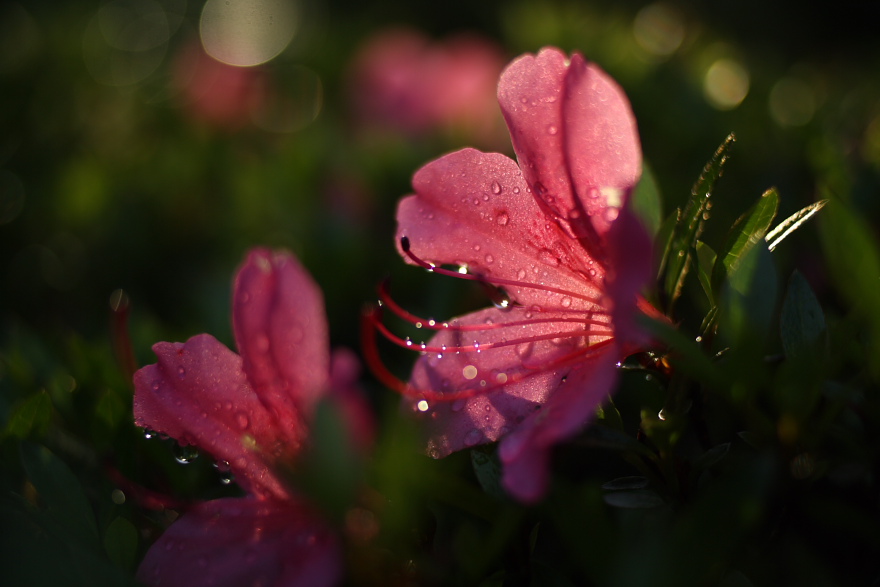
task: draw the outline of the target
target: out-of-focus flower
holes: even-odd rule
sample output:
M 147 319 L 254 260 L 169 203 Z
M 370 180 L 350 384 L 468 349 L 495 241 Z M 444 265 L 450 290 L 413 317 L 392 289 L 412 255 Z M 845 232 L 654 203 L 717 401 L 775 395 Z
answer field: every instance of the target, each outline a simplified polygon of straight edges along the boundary
M 251 585 L 333 585 L 341 578 L 341 558 L 336 536 L 302 495 L 288 483 L 291 465 L 310 443 L 309 425 L 318 402 L 325 397 L 336 403 L 353 443 L 368 444 L 372 424 L 355 384 L 356 366 L 350 353 L 337 353 L 331 360 L 321 291 L 292 255 L 259 249 L 252 251 L 234 279 L 233 324 L 239 356 L 208 334 L 197 335 L 185 343 L 157 343 L 153 348 L 159 360 L 135 373 L 134 415 L 136 424 L 207 452 L 232 473 L 246 496 L 202 502 L 174 522 L 148 551 L 138 571 L 137 578 L 150 586 Z
M 374 314 L 372 324 L 394 342 L 421 352 L 408 384 L 394 381 L 381 365 L 374 365 L 385 380 L 405 394 L 408 407 L 422 419 L 429 434 L 428 453 L 435 457 L 499 439 L 505 489 L 525 503 L 539 499 L 546 492 L 549 448 L 581 431 L 617 382 L 616 363 L 645 343 L 633 320 L 639 305 L 651 310 L 638 294 L 650 273 L 650 239 L 626 203 L 642 171 L 636 123 L 624 93 L 607 74 L 575 53 L 570 59 L 555 48 L 516 59 L 500 77 L 498 96 L 520 165 L 503 155 L 467 149 L 442 157 L 419 170 L 412 179 L 415 193 L 399 203 L 397 243 L 406 261 L 439 273 L 477 281 L 497 291 L 494 307 L 471 313 L 446 323 L 411 316 L 383 293 L 383 307 L 435 334 L 426 344 L 396 337 Z M 440 264 L 456 264 L 458 271 L 440 268 Z
M 219 62 L 205 53 L 200 44 L 192 43 L 183 46 L 172 63 L 172 84 L 188 116 L 194 121 L 227 130 L 238 130 L 250 123 L 254 112 L 266 101 L 268 89 L 268 79 L 265 71 L 259 67 L 238 67 Z
M 456 133 L 492 146 L 505 139 L 497 105 L 492 95 L 505 62 L 502 51 L 489 41 L 474 35 L 461 35 L 442 42 L 433 43 L 418 32 L 404 29 L 395 29 L 381 33 L 366 42 L 354 60 L 351 76 L 353 106 L 361 124 L 373 128 L 392 128 L 410 135 L 418 135 L 437 130 Z

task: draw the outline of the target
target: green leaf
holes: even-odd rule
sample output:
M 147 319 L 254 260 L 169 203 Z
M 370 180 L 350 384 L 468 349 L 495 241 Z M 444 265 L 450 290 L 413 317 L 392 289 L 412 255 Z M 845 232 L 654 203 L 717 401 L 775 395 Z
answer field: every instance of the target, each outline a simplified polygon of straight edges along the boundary
M 676 299 L 680 296 L 683 285 L 693 259 L 696 243 L 709 216 L 710 198 L 716 182 L 721 175 L 723 166 L 727 160 L 730 147 L 736 138 L 731 134 L 724 141 L 704 168 L 699 178 L 693 187 L 689 201 L 679 216 L 664 257 L 664 266 L 665 274 L 661 277 L 668 315 Z
M 745 252 L 738 262 L 732 268 L 722 292 L 719 318 L 726 338 L 739 351 L 759 351 L 766 342 L 776 305 L 777 283 L 776 270 L 770 253 L 762 241 L 761 246 L 755 246 Z M 754 342 L 757 346 L 747 346 Z
M 706 469 L 719 462 L 728 454 L 731 444 L 728 442 L 712 447 L 694 461 L 693 466 L 698 469 Z
M 651 509 L 664 506 L 665 502 L 656 492 L 646 489 L 637 489 L 639 490 L 611 492 L 603 496 L 604 501 L 609 505 L 613 507 L 628 509 Z
M 495 449 L 490 446 L 480 446 L 471 450 L 471 461 L 475 474 L 480 485 L 486 493 L 495 497 L 507 499 L 507 494 L 503 488 L 501 480 L 502 476 L 502 468 Z
M 632 207 L 636 214 L 641 220 L 650 235 L 656 235 L 660 227 L 662 218 L 662 204 L 657 184 L 653 174 L 649 167 L 643 163 L 642 176 L 632 195 Z
M 108 527 L 104 536 L 104 547 L 107 554 L 111 561 L 120 567 L 125 570 L 129 570 L 133 567 L 137 553 L 138 543 L 138 533 L 135 527 L 126 519 L 122 517 L 117 517 Z
M 711 282 L 711 277 L 712 269 L 716 262 L 717 257 L 714 251 L 711 247 L 702 241 L 697 241 L 696 247 L 698 278 L 703 289 L 710 303 L 714 305 L 716 303 Z
M 828 268 L 832 277 L 831 282 L 843 298 L 863 321 L 868 330 L 869 336 L 867 355 L 872 359 L 865 362 L 876 380 L 880 380 L 880 361 L 872 360 L 880 354 L 880 286 L 880 252 L 871 231 L 864 221 L 838 201 L 831 201 L 827 206 L 820 220 L 820 231 Z
M 52 412 L 52 403 L 46 390 L 42 390 L 26 398 L 14 408 L 6 427 L 5 435 L 20 438 L 25 438 L 32 435 L 41 436 L 45 434 L 49 424 Z
M 602 484 L 601 488 L 606 491 L 617 491 L 643 489 L 649 486 L 649 481 L 646 477 L 640 476 L 628 476 L 614 479 Z
M 27 442 L 22 442 L 20 446 L 21 460 L 29 479 L 37 491 L 40 503 L 44 507 L 47 518 L 56 525 L 68 540 L 73 540 L 95 551 L 99 551 L 99 539 L 94 515 L 78 480 L 64 462 L 59 459 L 45 447 Z
M 735 271 L 738 266 L 751 250 L 759 243 L 764 247 L 764 238 L 778 210 L 779 200 L 778 194 L 774 187 L 765 192 L 753 206 L 734 223 L 719 254 L 712 271 L 712 290 L 717 292 L 727 276 Z
M 791 276 L 781 312 L 780 325 L 781 340 L 786 357 L 820 358 L 824 348 L 826 329 L 826 325 L 823 310 L 805 278 L 797 270 Z

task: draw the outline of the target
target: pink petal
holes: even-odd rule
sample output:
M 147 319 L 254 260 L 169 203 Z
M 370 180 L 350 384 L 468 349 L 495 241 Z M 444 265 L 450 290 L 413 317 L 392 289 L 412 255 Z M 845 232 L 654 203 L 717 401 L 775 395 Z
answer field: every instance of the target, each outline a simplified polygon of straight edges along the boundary
M 152 587 L 237 587 L 242 585 L 270 587 L 321 587 L 337 584 L 341 578 L 342 562 L 336 538 L 314 514 L 301 504 L 263 500 L 248 497 L 215 500 L 200 504 L 173 523 L 148 551 L 137 572 L 137 579 Z
M 532 417 L 552 395 L 563 380 L 594 354 L 583 334 L 585 316 L 581 313 L 532 312 L 521 307 L 506 311 L 488 308 L 451 321 L 452 327 L 476 325 L 489 327 L 507 325 L 479 332 L 464 332 L 452 329 L 442 330 L 427 343 L 431 350 L 417 361 L 410 382 L 415 389 L 438 392 L 477 391 L 473 397 L 442 401 L 428 401 L 428 411 L 419 408 L 419 398 L 404 400 L 410 409 L 422 422 L 428 434 L 428 453 L 437 458 L 477 444 L 495 441 Z M 469 352 L 454 352 L 460 346 L 471 347 Z M 479 343 L 480 352 L 474 352 L 475 341 Z M 536 319 L 549 321 L 524 324 Z M 500 343 L 511 343 L 505 346 L 492 346 Z M 607 336 L 593 337 L 594 342 Z
M 503 485 L 512 495 L 523 502 L 534 502 L 542 497 L 547 485 L 549 451 L 554 444 L 571 438 L 584 428 L 594 416 L 598 407 L 612 391 L 617 381 L 616 363 L 621 357 L 618 345 L 609 345 L 599 353 L 581 362 L 567 373 L 565 381 L 555 389 L 541 410 L 533 413 L 500 442 L 499 455 L 504 467 Z
M 234 288 L 233 319 L 236 341 L 248 379 L 263 404 L 278 414 L 280 426 L 286 430 L 302 430 L 304 420 L 310 416 L 316 402 L 327 389 L 329 374 L 329 343 L 321 291 L 295 258 L 288 254 L 259 249 L 251 252 L 237 275 Z
M 408 237 L 412 252 L 426 261 L 467 266 L 473 274 L 528 283 L 539 287 L 520 287 L 505 284 L 504 288 L 518 303 L 586 310 L 596 309 L 601 292 L 602 267 L 591 258 L 578 242 L 565 235 L 559 227 L 544 216 L 529 191 L 516 164 L 504 155 L 483 153 L 472 149 L 464 149 L 431 162 L 417 172 L 412 182 L 417 194 L 402 200 L 398 208 L 398 248 L 402 236 Z M 550 288 L 567 290 L 569 295 L 551 292 Z
M 642 345 L 647 343 L 646 333 L 636 323 L 636 318 L 641 312 L 637 311 L 637 305 L 647 313 L 657 318 L 666 319 L 646 302 L 639 303 L 639 295 L 652 274 L 653 259 L 651 238 L 636 215 L 630 208 L 626 207 L 621 212 L 608 234 L 608 240 L 612 269 L 607 278 L 608 299 L 613 300 L 612 312 L 616 335 L 621 343 L 629 347 Z
M 570 62 L 559 49 L 545 48 L 536 56 L 524 55 L 509 65 L 499 81 L 498 96 L 524 176 L 544 209 L 555 218 L 572 236 L 583 237 L 606 231 L 608 222 L 613 221 L 614 212 L 604 212 L 606 207 L 620 208 L 640 173 L 640 150 L 635 122 L 626 97 L 614 81 L 594 64 L 586 64 L 580 55 L 574 55 Z M 595 216 L 595 228 L 585 223 L 584 215 Z
M 599 235 L 604 234 L 617 216 L 617 211 L 625 204 L 631 190 L 636 184 L 641 173 L 641 150 L 635 118 L 623 90 L 603 71 L 593 63 L 585 63 L 582 55 L 574 54 L 565 81 L 564 119 L 566 123 L 565 148 L 567 163 L 576 192 Z
M 158 358 L 158 363 L 144 367 L 135 373 L 134 415 L 136 424 L 174 438 L 184 445 L 191 444 L 209 453 L 215 460 L 228 462 L 240 486 L 249 493 L 268 491 L 282 497 L 287 494 L 267 466 L 280 455 L 279 448 L 285 444 L 276 423 L 259 400 L 245 378 L 239 357 L 208 334 L 192 337 L 187 343 L 158 343 L 152 347 Z

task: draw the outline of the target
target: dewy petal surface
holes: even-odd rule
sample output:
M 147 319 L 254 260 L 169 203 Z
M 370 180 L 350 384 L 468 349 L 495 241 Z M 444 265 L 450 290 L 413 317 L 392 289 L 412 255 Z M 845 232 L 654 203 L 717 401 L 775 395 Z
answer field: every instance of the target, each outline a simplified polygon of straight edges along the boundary
M 262 402 L 278 414 L 280 428 L 291 430 L 301 428 L 303 419 L 310 415 L 317 401 L 326 390 L 329 377 L 329 343 L 321 291 L 297 260 L 290 255 L 258 249 L 251 252 L 236 278 L 233 303 L 233 322 L 236 341 L 247 377 Z
M 426 261 L 467 266 L 470 271 L 479 275 L 533 284 L 538 287 L 504 286 L 509 295 L 523 305 L 536 304 L 552 307 L 566 307 L 594 310 L 601 292 L 602 267 L 591 258 L 576 241 L 566 236 L 560 228 L 543 214 L 526 184 L 516 163 L 504 155 L 464 149 L 427 164 L 414 175 L 413 184 L 416 194 L 401 200 L 397 213 L 398 224 L 397 241 L 406 236 L 414 253 Z M 550 292 L 550 288 L 564 289 L 569 295 Z
M 513 430 L 538 412 L 568 375 L 596 353 L 589 345 L 605 339 L 608 335 L 584 334 L 583 313 L 553 312 L 535 312 L 521 307 L 505 311 L 489 308 L 455 319 L 448 330 L 442 330 L 428 342 L 430 350 L 416 362 L 410 382 L 412 388 L 448 393 L 474 389 L 475 395 L 450 401 L 430 401 L 428 410 L 420 414 L 417 401 L 410 400 L 411 408 L 422 420 L 428 434 L 429 453 L 437 458 L 477 444 L 494 441 Z M 458 330 L 463 326 L 478 326 L 491 329 L 475 332 Z M 470 347 L 469 352 L 455 352 L 459 347 Z
M 228 462 L 240 486 L 249 493 L 270 492 L 280 497 L 287 494 L 268 469 L 273 457 L 265 450 L 283 441 L 276 424 L 249 384 L 242 369 L 240 357 L 209 335 L 201 334 L 184 343 L 158 343 L 153 347 L 158 363 L 141 368 L 135 375 L 134 415 L 136 424 L 177 439 L 181 444 L 191 444 L 211 454 L 215 459 Z
M 525 179 L 533 189 L 544 210 L 558 219 L 563 227 L 570 227 L 571 236 L 584 237 L 596 232 L 603 234 L 615 212 L 604 212 L 607 207 L 620 208 L 640 173 L 641 155 L 635 120 L 625 95 L 613 80 L 599 68 L 576 54 L 570 59 L 557 49 L 547 48 L 535 55 L 524 55 L 507 67 L 499 83 L 498 96 Z
M 170 526 L 149 550 L 138 570 L 137 579 L 153 587 L 191 587 L 195 585 L 211 585 L 217 587 L 238 587 L 242 585 L 261 585 L 265 587 L 322 587 L 336 584 L 340 578 L 342 565 L 337 541 L 331 531 L 304 506 L 291 501 L 278 502 L 247 497 L 215 500 L 199 504 Z

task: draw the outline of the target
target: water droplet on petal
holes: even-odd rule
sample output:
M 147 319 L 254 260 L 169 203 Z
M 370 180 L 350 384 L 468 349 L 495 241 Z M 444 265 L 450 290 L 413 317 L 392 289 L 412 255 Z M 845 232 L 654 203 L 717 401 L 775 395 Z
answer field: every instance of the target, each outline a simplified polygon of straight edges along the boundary
M 557 127 L 553 125 L 549 125 L 547 128 L 547 133 L 550 135 L 556 135 L 558 131 Z
M 178 369 L 178 375 L 181 379 L 185 378 L 186 372 L 185 368 L 181 366 Z
M 249 420 L 247 414 L 244 412 L 238 412 L 236 415 L 236 422 L 239 428 L 243 430 L 247 428 L 249 424 Z
M 491 186 L 492 192 L 497 195 L 501 193 L 502 191 L 502 186 L 497 182 L 493 182 Z
M 520 344 L 515 347 L 515 351 L 520 358 L 525 358 L 529 357 L 532 353 L 534 348 L 534 342 L 526 342 Z
M 189 445 L 181 446 L 180 444 L 176 444 L 173 450 L 174 456 L 176 461 L 181 464 L 187 464 L 198 458 L 199 454 L 198 449 L 193 445 Z
M 526 270 L 524 269 L 520 269 L 517 274 L 517 278 L 520 280 L 524 279 L 526 276 Z
M 520 194 L 520 190 L 521 191 L 519 187 L 514 187 L 512 191 L 516 195 Z
M 612 222 L 618 217 L 619 213 L 619 209 L 614 207 L 608 207 L 604 209 L 603 215 L 604 219 L 608 222 Z
M 492 264 L 494 262 L 494 258 L 491 254 L 487 254 L 485 258 L 485 262 L 488 264 Z
M 572 299 L 568 296 L 564 296 L 561 300 L 561 305 L 566 308 L 570 307 L 572 303 Z
M 429 409 L 429 405 L 427 401 L 425 400 L 420 400 L 416 405 L 417 409 L 421 412 L 425 412 Z
M 509 215 L 504 212 L 500 212 L 496 217 L 496 223 L 501 226 L 505 226 L 508 225 L 509 221 Z

